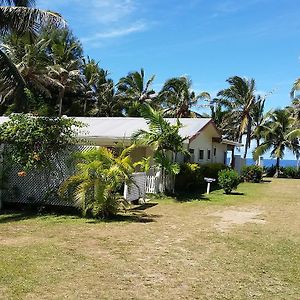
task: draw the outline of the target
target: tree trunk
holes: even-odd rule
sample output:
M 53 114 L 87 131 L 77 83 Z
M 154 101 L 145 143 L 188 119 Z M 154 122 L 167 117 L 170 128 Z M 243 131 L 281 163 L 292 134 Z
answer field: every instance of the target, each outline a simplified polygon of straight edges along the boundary
M 280 159 L 281 158 L 277 157 L 276 162 L 276 172 L 274 176 L 274 177 L 278 178 L 279 177 L 280 167 Z
M 251 119 L 248 119 L 247 130 L 246 139 L 245 146 L 244 159 L 246 159 L 248 150 L 250 148 L 251 138 L 251 126 L 252 124 Z
M 260 139 L 257 138 L 256 141 L 256 147 L 257 149 L 260 145 Z M 260 160 L 259 157 L 257 161 L 256 159 L 256 165 L 259 166 L 259 162 Z
M 62 115 L 62 109 L 63 99 L 65 92 L 65 88 L 62 88 L 59 93 L 58 97 L 59 101 L 59 117 L 63 116 Z

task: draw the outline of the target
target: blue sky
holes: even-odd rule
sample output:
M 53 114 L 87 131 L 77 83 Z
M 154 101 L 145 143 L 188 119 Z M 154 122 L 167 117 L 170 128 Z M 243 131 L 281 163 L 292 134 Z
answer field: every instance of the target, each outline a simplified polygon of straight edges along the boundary
M 293 81 L 300 76 L 300 35 L 299 0 L 205 0 L 147 0 L 38 0 L 38 6 L 56 11 L 63 15 L 76 35 L 82 41 L 86 54 L 99 61 L 102 67 L 109 70 L 112 78 L 116 81 L 130 71 L 139 70 L 142 66 L 148 76 L 156 73 L 156 77 L 153 88 L 158 90 L 167 78 L 183 75 L 189 75 L 193 82 L 193 89 L 197 91 L 208 91 L 213 95 L 219 90 L 228 86 L 225 81 L 228 77 L 236 75 L 256 79 L 258 93 L 266 94 L 271 93 L 267 101 L 267 108 L 282 107 L 290 104 L 289 93 Z

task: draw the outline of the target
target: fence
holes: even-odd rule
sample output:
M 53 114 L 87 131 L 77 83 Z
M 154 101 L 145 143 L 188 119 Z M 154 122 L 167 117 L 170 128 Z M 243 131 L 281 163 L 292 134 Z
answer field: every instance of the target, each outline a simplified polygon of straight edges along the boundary
M 75 168 L 73 161 L 71 160 L 72 152 L 86 151 L 95 147 L 92 146 L 78 145 L 73 147 L 68 151 L 64 152 L 52 158 L 49 167 L 42 170 L 33 170 L 23 177 L 17 176 L 21 168 L 17 165 L 12 165 L 5 157 L 5 153 L 4 151 L 3 166 L 3 173 L 1 185 L 2 187 L 2 198 L 3 202 L 22 203 L 42 204 L 53 205 L 68 206 L 72 205 L 71 203 L 60 199 L 57 195 L 57 191 L 62 182 L 71 175 L 74 174 Z

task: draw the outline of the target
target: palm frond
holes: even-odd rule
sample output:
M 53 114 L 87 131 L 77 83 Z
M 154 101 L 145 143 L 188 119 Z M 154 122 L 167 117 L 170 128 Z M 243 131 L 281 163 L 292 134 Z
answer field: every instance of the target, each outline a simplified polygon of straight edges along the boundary
M 19 72 L 15 65 L 2 49 L 0 47 L 0 95 L 2 95 L 4 101 L 7 97 L 7 95 L 12 94 L 15 92 L 23 93 L 23 91 L 26 85 L 26 83 L 22 76 Z
M 22 7 L 0 6 L 0 33 L 5 34 L 9 32 L 14 32 L 18 34 L 23 34 L 26 32 L 30 32 L 36 34 L 43 26 L 47 25 L 51 25 L 57 27 L 61 26 L 65 26 L 65 22 L 61 16 L 57 13 L 49 11 L 46 11 L 35 8 Z

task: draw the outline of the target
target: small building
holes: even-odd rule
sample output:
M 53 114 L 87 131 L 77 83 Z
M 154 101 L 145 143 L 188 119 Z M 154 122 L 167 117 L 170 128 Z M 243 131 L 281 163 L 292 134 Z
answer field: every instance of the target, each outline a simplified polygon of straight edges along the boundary
M 234 166 L 234 148 L 241 146 L 241 144 L 224 139 L 211 118 L 179 118 L 182 126 L 179 132 L 180 136 L 186 139 L 184 143 L 186 149 L 191 153 L 189 161 L 199 163 L 227 163 L 227 153 L 231 151 L 231 156 L 230 160 Z M 148 126 L 146 120 L 142 118 L 118 117 L 101 117 L 97 118 L 79 117 L 75 119 L 87 125 L 80 133 L 80 137 L 89 141 L 94 145 L 98 146 L 113 147 L 120 142 L 128 146 L 132 141 L 132 135 L 140 129 L 148 130 Z M 137 147 L 132 154 L 133 161 L 138 161 L 144 157 L 148 157 L 152 155 L 152 151 L 150 147 Z M 177 120 L 176 118 L 166 118 L 171 124 L 175 124 Z M 178 162 L 184 162 L 184 157 L 178 156 Z

